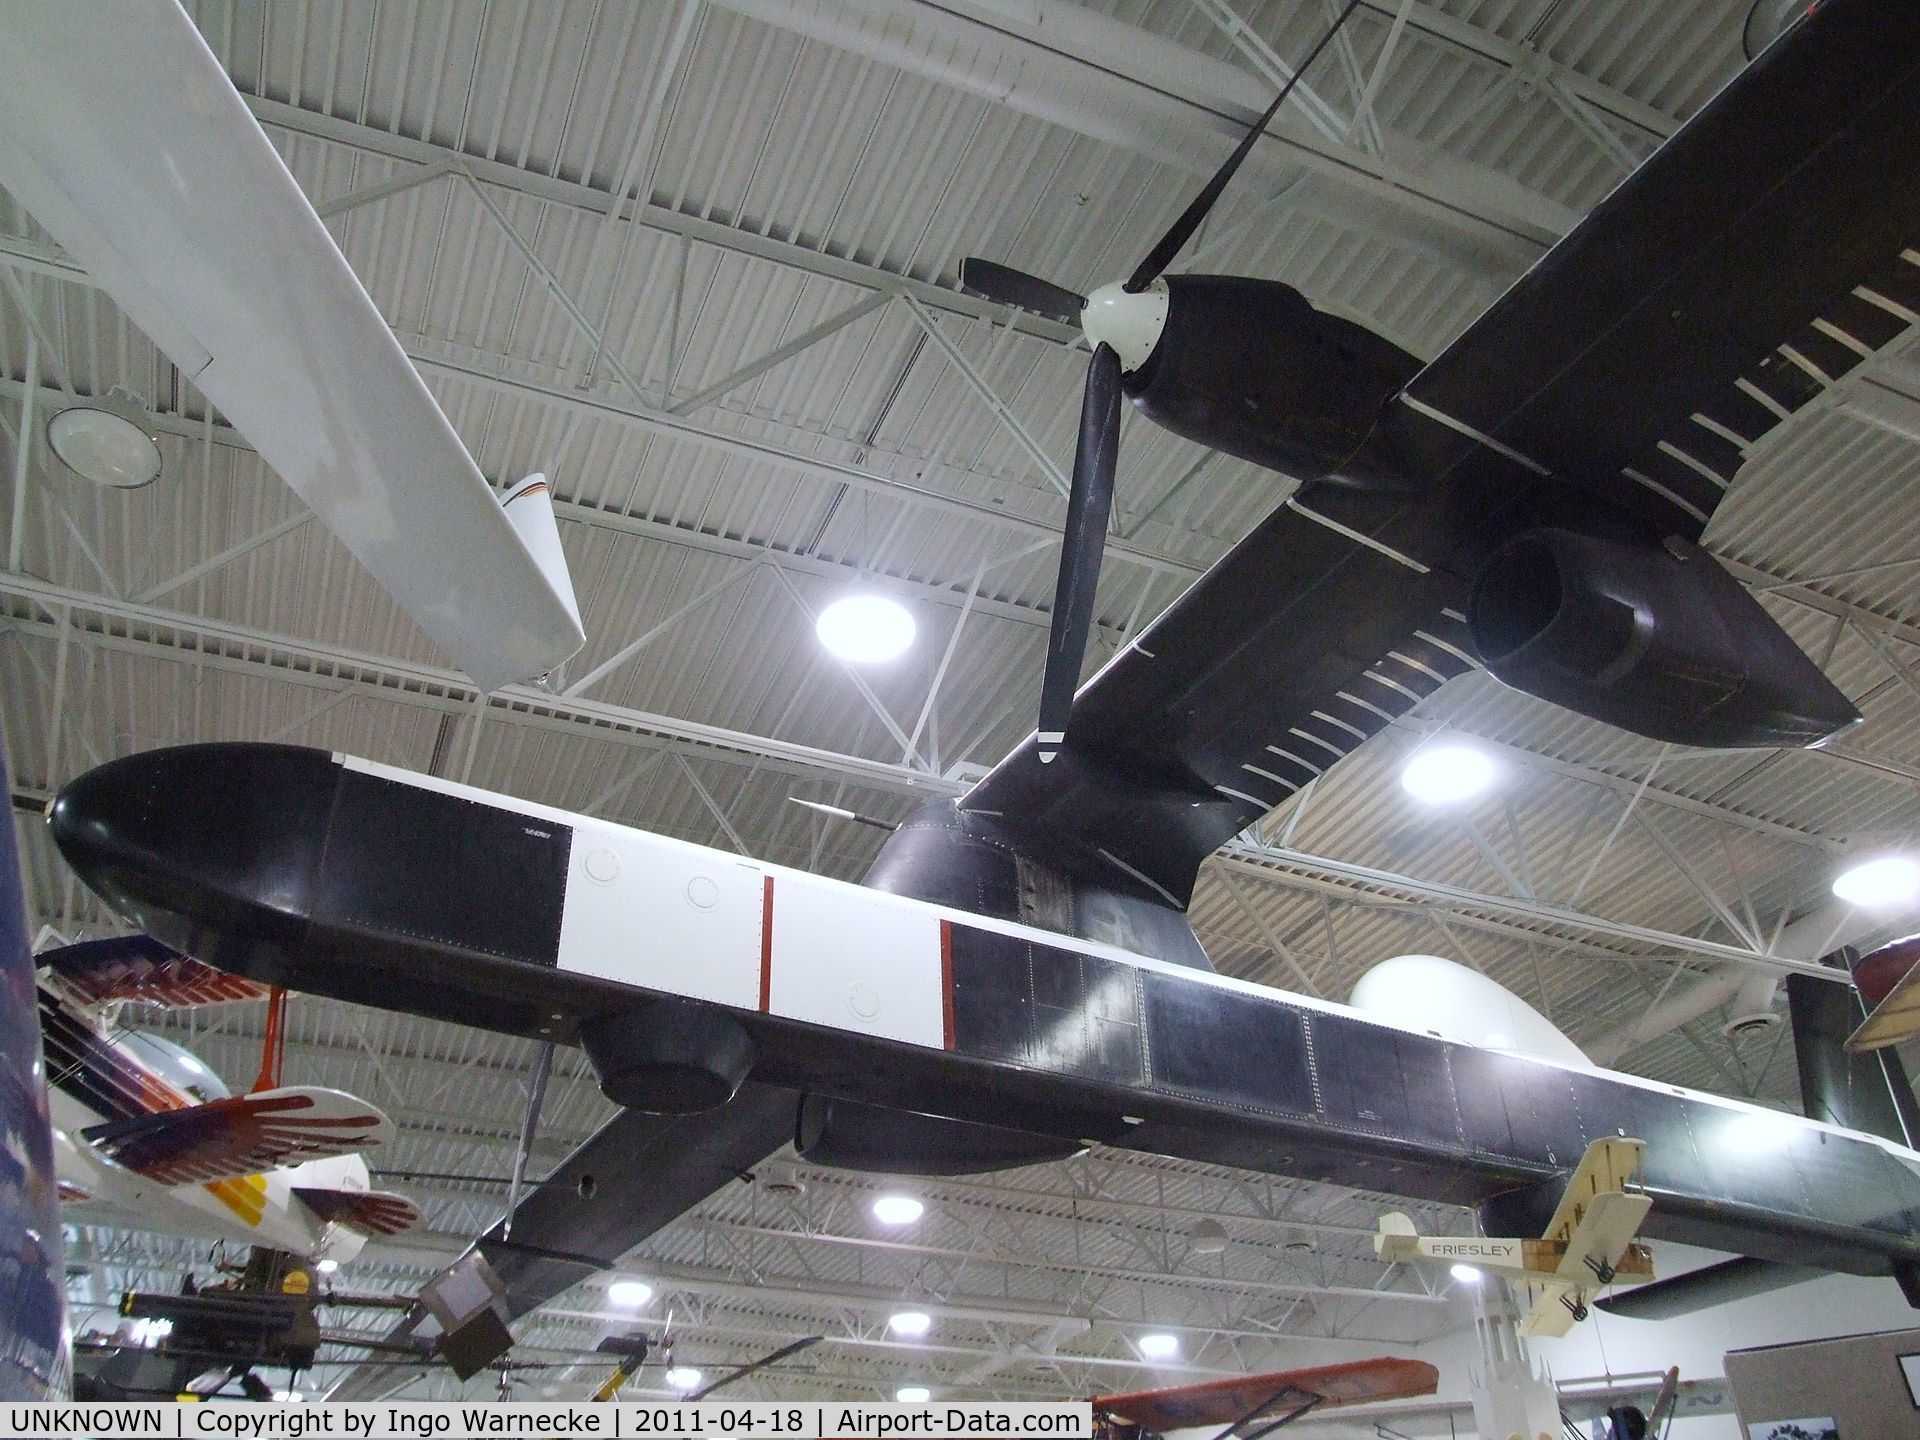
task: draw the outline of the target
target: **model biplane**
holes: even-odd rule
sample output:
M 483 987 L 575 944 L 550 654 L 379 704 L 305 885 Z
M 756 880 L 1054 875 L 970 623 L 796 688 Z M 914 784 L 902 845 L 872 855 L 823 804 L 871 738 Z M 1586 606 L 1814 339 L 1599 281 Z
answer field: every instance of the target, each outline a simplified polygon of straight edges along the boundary
M 1653 1204 L 1649 1196 L 1627 1190 L 1646 1148 L 1643 1141 L 1625 1138 L 1603 1138 L 1592 1142 L 1568 1181 L 1558 1206 L 1540 1238 L 1422 1236 L 1407 1216 L 1397 1212 L 1382 1215 L 1373 1245 L 1381 1259 L 1467 1266 L 1523 1284 L 1530 1302 L 1520 1327 L 1522 1334 L 1557 1337 L 1586 1316 L 1593 1294 L 1616 1281 L 1645 1281 L 1653 1278 L 1651 1253 L 1634 1239 Z

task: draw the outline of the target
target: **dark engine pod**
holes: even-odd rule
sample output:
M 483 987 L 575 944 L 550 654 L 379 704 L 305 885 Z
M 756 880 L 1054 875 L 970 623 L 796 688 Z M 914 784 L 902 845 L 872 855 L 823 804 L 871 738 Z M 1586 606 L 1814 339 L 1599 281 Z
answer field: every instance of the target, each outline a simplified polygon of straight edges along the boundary
M 1467 614 L 1472 639 L 1486 668 L 1509 685 L 1578 713 L 1654 739 L 1701 747 L 1804 746 L 1823 741 L 1861 718 L 1855 708 L 1730 574 L 1698 547 L 1678 538 L 1645 546 L 1557 529 L 1535 529 L 1511 538 L 1491 554 L 1474 585 Z
M 600 1017 L 582 1026 L 577 1036 L 609 1101 L 648 1113 L 689 1114 L 714 1108 L 730 1101 L 750 1072 L 756 1053 L 752 1039 L 738 1023 L 704 1005 L 677 999 L 661 999 L 634 1011 Z
M 969 1122 L 808 1094 L 800 1104 L 795 1145 L 802 1159 L 823 1166 L 887 1174 L 932 1176 L 978 1174 L 1066 1158 L 1083 1148 L 1081 1142 L 993 1125 Z
M 1406 482 L 1403 466 L 1370 466 L 1362 452 L 1388 401 L 1420 371 L 1420 362 L 1385 339 L 1343 318 L 1315 310 L 1297 291 L 1279 282 L 1233 276 L 1169 275 L 1169 309 L 1161 337 L 1143 366 L 1123 376 L 1123 389 L 1147 416 L 1180 435 L 1302 480 L 1329 476 L 1362 488 L 1397 489 Z

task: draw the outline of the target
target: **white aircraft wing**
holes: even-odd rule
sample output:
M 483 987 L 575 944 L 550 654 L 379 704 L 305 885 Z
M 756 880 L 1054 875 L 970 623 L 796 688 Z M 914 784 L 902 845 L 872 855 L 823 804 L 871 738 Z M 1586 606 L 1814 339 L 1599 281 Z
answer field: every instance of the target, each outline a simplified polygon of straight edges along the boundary
M 0 179 L 232 423 L 449 656 L 485 689 L 547 673 L 585 643 L 568 582 L 549 581 L 304 195 L 184 11 L 172 0 L 133 4 L 29 4 L 0 6 Z

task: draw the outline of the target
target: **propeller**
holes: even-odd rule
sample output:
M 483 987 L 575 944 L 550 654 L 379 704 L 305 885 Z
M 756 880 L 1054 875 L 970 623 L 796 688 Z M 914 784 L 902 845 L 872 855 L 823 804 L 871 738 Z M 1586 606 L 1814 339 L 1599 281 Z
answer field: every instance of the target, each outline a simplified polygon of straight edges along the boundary
M 1086 380 L 1042 691 L 1036 746 L 1041 763 L 1051 762 L 1063 746 L 1092 621 L 1117 460 L 1123 370 L 1137 370 L 1151 354 L 1167 319 L 1167 289 L 1160 277 L 1196 232 L 1289 94 L 1361 2 L 1350 0 L 1256 123 L 1123 284 L 1105 284 L 1087 296 L 1012 267 L 970 256 L 961 263 L 961 286 L 972 294 L 1068 324 L 1078 323 L 1094 348 Z
M 1064 287 L 1006 265 L 974 257 L 967 257 L 960 264 L 960 281 L 963 289 L 982 297 L 1070 325 L 1077 324 L 1087 298 Z

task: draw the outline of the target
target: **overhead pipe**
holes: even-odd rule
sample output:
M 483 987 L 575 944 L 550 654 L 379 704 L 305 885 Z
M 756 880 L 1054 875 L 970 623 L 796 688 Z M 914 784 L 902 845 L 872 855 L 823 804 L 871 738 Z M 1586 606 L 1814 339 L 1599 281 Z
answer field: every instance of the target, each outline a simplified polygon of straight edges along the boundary
M 1731 1034 L 1768 1023 L 1757 1018 L 1770 1011 L 1779 975 L 1757 971 L 1743 964 L 1727 963 L 1718 966 L 1680 992 L 1653 1007 L 1626 1031 L 1583 1046 L 1596 1063 L 1608 1067 L 1642 1045 L 1731 1004 L 1728 1029 Z M 1846 945 L 1871 947 L 1913 928 L 1920 915 L 1920 907 L 1908 907 L 1896 914 L 1859 908 L 1834 898 L 1786 926 L 1780 934 L 1772 952 L 1784 960 L 1815 961 Z

